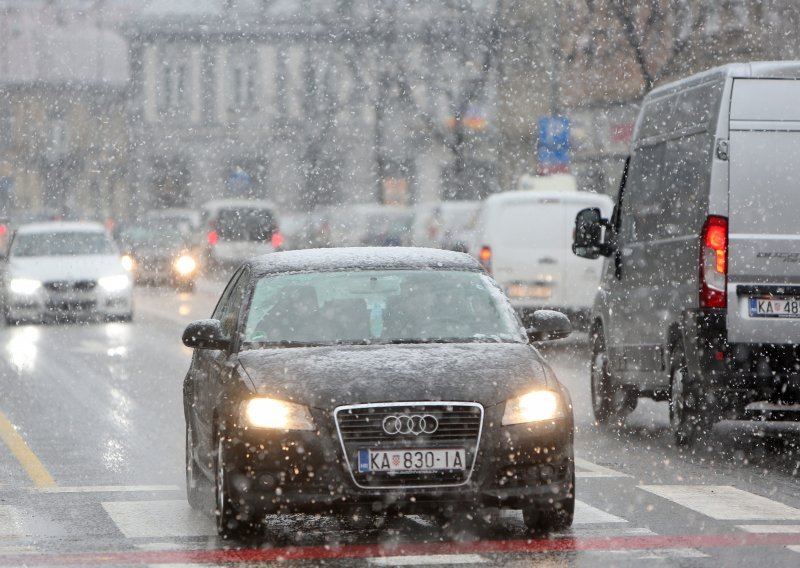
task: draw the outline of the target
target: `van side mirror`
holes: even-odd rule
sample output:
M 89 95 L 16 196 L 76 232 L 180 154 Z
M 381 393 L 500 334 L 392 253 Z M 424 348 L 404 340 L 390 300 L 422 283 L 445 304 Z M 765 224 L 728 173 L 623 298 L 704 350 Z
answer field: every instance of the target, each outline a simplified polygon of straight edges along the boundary
M 529 340 L 533 342 L 565 338 L 571 334 L 572 330 L 572 326 L 567 316 L 558 311 L 541 309 L 534 312 L 532 319 L 532 325 L 526 330 Z
M 610 256 L 612 248 L 603 242 L 603 228 L 608 229 L 610 226 L 608 219 L 602 219 L 600 208 L 588 208 L 582 210 L 576 215 L 574 236 L 572 248 L 573 253 L 580 257 L 591 259 L 595 259 L 601 256 Z
M 225 336 L 221 322 L 215 319 L 205 319 L 192 322 L 185 328 L 182 337 L 183 344 L 188 347 L 195 349 L 203 349 L 226 350 L 230 347 L 231 343 L 230 338 Z

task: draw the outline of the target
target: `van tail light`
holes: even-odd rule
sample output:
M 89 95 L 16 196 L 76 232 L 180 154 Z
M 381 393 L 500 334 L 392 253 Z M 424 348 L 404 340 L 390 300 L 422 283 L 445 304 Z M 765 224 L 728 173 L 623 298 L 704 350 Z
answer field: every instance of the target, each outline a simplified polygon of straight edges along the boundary
M 491 248 L 487 246 L 483 246 L 479 254 L 479 260 L 481 264 L 487 271 L 487 272 L 491 273 L 491 263 L 492 253 Z
M 284 238 L 281 233 L 276 231 L 272 234 L 271 241 L 272 246 L 277 249 L 281 247 L 284 243 Z
M 213 230 L 210 230 L 207 236 L 207 241 L 210 246 L 216 246 L 218 242 L 219 239 L 217 231 L 212 229 Z
M 5 224 L 0 224 L 0 237 L 3 237 L 7 235 L 8 233 L 8 226 Z
M 728 221 L 726 217 L 709 216 L 704 225 L 701 237 L 700 260 L 700 308 L 727 308 L 728 239 Z

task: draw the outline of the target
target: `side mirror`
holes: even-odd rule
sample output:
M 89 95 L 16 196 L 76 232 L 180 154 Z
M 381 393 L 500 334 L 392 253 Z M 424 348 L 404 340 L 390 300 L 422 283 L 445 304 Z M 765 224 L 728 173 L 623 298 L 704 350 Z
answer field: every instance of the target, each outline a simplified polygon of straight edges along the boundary
M 558 311 L 541 309 L 534 312 L 531 327 L 526 329 L 529 340 L 533 342 L 565 338 L 571 334 L 572 330 L 572 326 L 567 316 Z
M 608 228 L 609 224 L 608 220 L 602 218 L 600 209 L 596 208 L 588 208 L 582 210 L 576 215 L 575 224 L 575 229 L 572 248 L 573 253 L 580 257 L 591 259 L 595 259 L 602 255 L 607 256 L 610 254 L 609 247 L 604 244 L 602 240 L 603 234 L 603 228 Z
M 194 349 L 206 349 L 225 350 L 229 348 L 231 344 L 230 338 L 225 336 L 220 320 L 211 319 L 204 319 L 191 322 L 184 331 L 182 337 L 183 344 Z

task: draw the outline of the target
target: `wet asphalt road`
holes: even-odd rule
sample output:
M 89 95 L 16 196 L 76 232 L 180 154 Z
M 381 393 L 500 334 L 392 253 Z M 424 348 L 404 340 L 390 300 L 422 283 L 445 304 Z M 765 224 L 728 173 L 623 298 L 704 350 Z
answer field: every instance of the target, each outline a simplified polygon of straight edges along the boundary
M 621 430 L 599 431 L 591 418 L 585 335 L 544 347 L 545 356 L 572 393 L 576 416 L 577 496 L 579 500 L 574 527 L 549 539 L 528 540 L 518 513 L 444 530 L 419 516 L 391 520 L 380 527 L 362 527 L 342 520 L 297 516 L 272 519 L 263 542 L 226 543 L 216 538 L 212 519 L 189 509 L 184 498 L 181 384 L 192 354 L 179 343 L 186 322 L 209 315 L 224 282 L 205 280 L 194 295 L 149 289 L 137 290 L 135 322 L 0 327 L 0 566 L 249 564 L 312 565 L 361 566 L 385 565 L 592 566 L 693 566 L 800 566 L 800 424 L 780 424 L 754 430 L 750 424 L 719 424 L 708 448 L 681 452 L 674 448 L 668 429 L 666 403 L 642 402 Z

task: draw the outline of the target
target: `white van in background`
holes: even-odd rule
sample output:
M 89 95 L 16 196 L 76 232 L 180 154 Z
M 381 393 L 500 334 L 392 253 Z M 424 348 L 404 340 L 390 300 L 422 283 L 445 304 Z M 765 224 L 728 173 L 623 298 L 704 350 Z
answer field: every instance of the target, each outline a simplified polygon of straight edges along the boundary
M 588 262 L 573 255 L 571 250 L 575 215 L 581 210 L 588 207 L 600 208 L 604 215 L 609 215 L 614 204 L 607 195 L 558 189 L 551 190 L 510 191 L 492 195 L 485 201 L 478 219 L 475 253 L 484 265 L 503 288 L 525 322 L 537 309 L 548 308 L 562 311 L 578 323 L 583 322 L 590 312 L 600 282 L 603 260 Z

